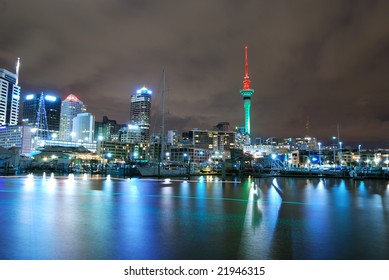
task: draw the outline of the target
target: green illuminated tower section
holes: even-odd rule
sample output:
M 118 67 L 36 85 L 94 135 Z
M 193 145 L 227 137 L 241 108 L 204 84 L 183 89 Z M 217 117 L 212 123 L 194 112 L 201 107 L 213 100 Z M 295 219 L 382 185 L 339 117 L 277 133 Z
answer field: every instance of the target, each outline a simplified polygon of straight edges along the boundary
M 240 92 L 243 97 L 244 102 L 245 122 L 244 129 L 245 127 L 245 133 L 249 135 L 250 135 L 251 131 L 251 119 L 250 115 L 251 107 L 251 97 L 255 90 L 251 89 L 249 77 L 248 72 L 248 49 L 246 45 L 245 48 L 245 76 L 243 82 L 243 88 Z

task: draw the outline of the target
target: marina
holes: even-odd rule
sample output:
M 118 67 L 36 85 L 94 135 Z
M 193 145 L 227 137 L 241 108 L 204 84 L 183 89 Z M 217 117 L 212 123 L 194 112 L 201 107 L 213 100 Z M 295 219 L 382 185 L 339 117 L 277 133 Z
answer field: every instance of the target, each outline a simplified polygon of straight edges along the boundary
M 389 180 L 359 180 L 336 178 L 314 178 L 282 177 L 252 178 L 228 177 L 222 181 L 220 176 L 194 176 L 190 178 L 118 178 L 107 176 L 85 174 L 60 176 L 53 173 L 38 175 L 0 177 L 0 230 L 2 237 L 0 241 L 0 259 L 67 259 L 71 260 L 88 259 L 303 259 L 373 259 L 389 259 L 389 192 Z

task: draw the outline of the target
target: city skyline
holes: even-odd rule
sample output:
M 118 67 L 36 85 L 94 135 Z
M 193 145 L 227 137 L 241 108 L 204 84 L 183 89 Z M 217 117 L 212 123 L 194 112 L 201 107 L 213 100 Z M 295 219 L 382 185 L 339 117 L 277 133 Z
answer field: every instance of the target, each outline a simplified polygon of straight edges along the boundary
M 136 1 L 128 3 L 121 1 L 106 3 L 102 1 L 63 2 L 37 0 L 32 3 L 28 1 L 2 1 L 0 5 L 0 24 L 6 27 L 1 37 L 0 67 L 15 73 L 17 58 L 21 58 L 19 83 L 23 97 L 31 92 L 56 92 L 63 100 L 70 92 L 82 99 L 99 121 L 105 114 L 121 123 L 129 123 L 128 107 L 132 93 L 144 85 L 153 91 L 153 112 L 158 112 L 158 90 L 163 68 L 167 69 L 166 128 L 187 131 L 194 128 L 209 129 L 220 122 L 227 121 L 233 126 L 242 126 L 244 122 L 243 102 L 240 93 L 244 76 L 244 61 L 243 46 L 248 45 L 250 53 L 250 79 L 255 92 L 252 98 L 251 124 L 253 137 L 296 137 L 306 135 L 306 123 L 309 118 L 309 134 L 326 143 L 331 142 L 340 125 L 340 138 L 347 144 L 359 144 L 389 147 L 389 115 L 386 108 L 389 85 L 388 79 L 389 35 L 387 14 L 389 3 L 382 1 L 357 2 L 353 1 L 321 1 L 313 3 L 303 1 L 268 3 L 260 1 L 212 1 L 183 3 L 174 0 L 167 3 Z

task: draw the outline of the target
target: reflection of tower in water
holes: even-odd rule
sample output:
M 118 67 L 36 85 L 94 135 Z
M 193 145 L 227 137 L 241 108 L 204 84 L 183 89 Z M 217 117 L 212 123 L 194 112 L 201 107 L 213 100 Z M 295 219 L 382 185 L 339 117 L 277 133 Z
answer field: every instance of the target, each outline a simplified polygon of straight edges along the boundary
M 241 236 L 240 249 L 238 257 L 242 259 L 268 259 L 270 255 L 277 224 L 279 213 L 282 203 L 282 197 L 276 179 L 271 178 L 267 179 L 254 179 L 248 178 L 245 187 L 249 188 L 249 194 L 242 232 Z

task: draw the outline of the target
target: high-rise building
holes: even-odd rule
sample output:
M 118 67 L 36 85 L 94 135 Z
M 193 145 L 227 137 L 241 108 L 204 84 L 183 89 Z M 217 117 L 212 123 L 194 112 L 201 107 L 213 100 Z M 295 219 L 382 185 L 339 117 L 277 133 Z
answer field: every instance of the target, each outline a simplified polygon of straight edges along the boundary
M 119 133 L 120 135 L 119 130 L 128 126 L 123 124 L 118 124 L 116 120 L 112 120 L 107 117 L 108 116 L 103 116 L 102 122 L 95 122 L 95 140 L 114 141 L 118 141 L 119 137 L 120 139 Z
M 73 120 L 73 130 L 71 136 L 74 142 L 81 142 L 92 143 L 94 140 L 94 135 L 95 117 L 89 113 L 79 113 Z
M 0 126 L 0 147 L 10 149 L 8 148 L 16 147 L 20 149 L 20 153 L 25 154 L 30 153 L 32 148 L 32 137 L 31 126 L 24 124 L 20 125 L 10 126 Z
M 243 82 L 243 89 L 239 91 L 243 97 L 244 102 L 245 120 L 244 129 L 245 127 L 245 133 L 250 136 L 251 130 L 251 118 L 250 114 L 251 106 L 251 97 L 255 90 L 251 89 L 248 71 L 248 49 L 246 45 L 245 47 L 245 76 Z
M 43 94 L 29 94 L 25 97 L 23 101 L 22 116 L 23 122 L 28 124 L 34 127 L 44 127 L 38 122 L 42 121 L 42 112 L 46 113 L 45 114 L 45 118 L 47 122 L 47 127 L 45 127 L 49 136 L 54 133 L 58 133 L 60 127 L 61 105 L 61 99 L 55 96 L 48 94 L 41 93 Z M 44 108 L 40 108 L 40 105 L 44 106 Z M 41 96 L 43 99 L 42 101 Z
M 12 73 L 5 69 L 0 69 L 0 125 L 17 125 L 18 121 L 19 112 L 20 94 L 20 88 L 18 85 L 18 78 L 17 74 Z
M 131 100 L 130 115 L 131 125 L 136 125 L 140 127 L 141 133 L 141 143 L 148 143 L 150 140 L 150 126 L 151 104 L 151 99 L 152 91 L 147 89 L 148 88 L 144 87 L 136 91 L 136 93 L 131 96 Z
M 82 101 L 78 99 L 75 95 L 71 94 L 63 101 L 62 100 L 61 109 L 61 117 L 59 133 L 59 138 L 60 140 L 71 141 L 72 139 L 71 134 L 73 130 L 73 120 L 78 114 L 86 111 L 86 109 Z

